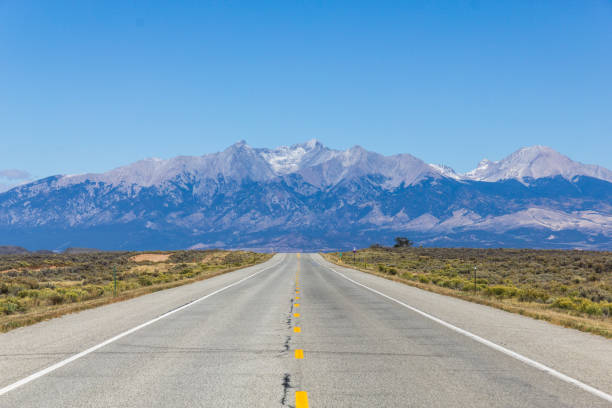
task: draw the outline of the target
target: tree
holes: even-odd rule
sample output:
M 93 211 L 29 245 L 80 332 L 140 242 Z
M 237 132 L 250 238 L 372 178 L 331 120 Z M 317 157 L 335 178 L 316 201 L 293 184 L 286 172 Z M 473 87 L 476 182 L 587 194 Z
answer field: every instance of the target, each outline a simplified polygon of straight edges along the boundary
M 413 241 L 412 241 L 405 237 L 397 237 L 396 236 L 395 241 L 396 242 L 394 246 L 396 248 L 401 248 L 410 247 L 413 245 Z

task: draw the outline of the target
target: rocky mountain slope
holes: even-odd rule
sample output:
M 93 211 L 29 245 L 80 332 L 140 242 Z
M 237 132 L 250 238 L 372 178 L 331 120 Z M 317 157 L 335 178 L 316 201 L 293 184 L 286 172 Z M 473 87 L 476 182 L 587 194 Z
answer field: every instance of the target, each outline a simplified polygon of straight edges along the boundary
M 428 164 L 408 154 L 385 156 L 356 147 L 343 151 L 330 149 L 314 140 L 305 143 L 273 149 L 255 149 L 240 141 L 221 152 L 199 156 L 181 156 L 167 160 L 147 159 L 100 174 L 54 176 L 16 187 L 0 194 L 0 244 L 21 245 L 32 249 L 43 248 L 63 249 L 70 246 L 83 246 L 107 249 L 160 249 L 226 247 L 285 250 L 295 249 L 323 250 L 390 242 L 395 235 L 407 235 L 422 245 L 612 249 L 612 172 L 602 167 L 575 162 L 549 148 L 539 146 L 524 148 L 497 162 L 484 161 L 473 171 L 460 175 L 447 166 Z

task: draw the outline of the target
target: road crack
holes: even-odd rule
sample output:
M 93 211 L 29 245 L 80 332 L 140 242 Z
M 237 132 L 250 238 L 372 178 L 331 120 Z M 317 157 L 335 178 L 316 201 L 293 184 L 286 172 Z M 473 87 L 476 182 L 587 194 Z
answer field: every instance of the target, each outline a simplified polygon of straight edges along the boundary
M 283 389 L 283 395 L 280 402 L 282 406 L 290 406 L 287 404 L 287 400 L 289 389 L 293 387 L 291 387 L 291 377 L 289 373 L 285 373 L 283 379 L 282 383 Z
M 290 349 L 291 336 L 287 336 L 284 345 L 284 352 L 288 352 Z
M 281 406 L 288 407 L 293 407 L 288 404 L 287 398 L 288 400 L 289 390 L 292 388 L 291 383 L 291 373 L 285 373 L 282 380 L 282 388 L 283 386 L 282 397 L 280 401 Z M 294 299 L 295 298 L 291 297 L 290 302 L 290 307 L 289 312 L 286 319 L 286 325 L 288 329 L 291 329 L 293 324 L 293 319 L 292 321 L 294 306 Z M 289 353 L 291 346 L 292 335 L 287 335 L 284 342 L 283 347 L 283 353 Z

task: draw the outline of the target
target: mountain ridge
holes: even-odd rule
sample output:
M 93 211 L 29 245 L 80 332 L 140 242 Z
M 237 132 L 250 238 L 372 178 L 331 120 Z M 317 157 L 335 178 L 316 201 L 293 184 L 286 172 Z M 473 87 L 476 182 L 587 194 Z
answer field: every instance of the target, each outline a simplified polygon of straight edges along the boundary
M 243 140 L 220 152 L 199 156 L 180 156 L 169 159 L 146 159 L 102 173 L 50 177 L 19 186 L 0 194 L 0 239 L 8 244 L 59 249 L 69 246 L 82 246 L 106 249 L 148 249 L 222 246 L 262 249 L 335 249 L 391 240 L 395 235 L 408 234 L 424 245 L 509 246 L 535 246 L 549 248 L 610 249 L 612 240 L 612 184 L 609 170 L 602 167 L 577 163 L 551 149 L 538 146 L 520 149 L 497 163 L 488 161 L 471 172 L 459 174 L 447 166 L 428 164 L 409 154 L 386 156 L 356 146 L 343 151 L 330 149 L 314 139 L 307 142 L 273 149 L 252 148 Z
M 102 181 L 112 184 L 134 184 L 148 187 L 186 172 L 198 177 L 214 177 L 218 174 L 240 180 L 247 176 L 255 180 L 266 180 L 289 174 L 300 173 L 314 185 L 334 184 L 347 175 L 345 171 L 352 170 L 361 174 L 385 171 L 385 175 L 402 172 L 412 174 L 404 180 L 394 176 L 391 185 L 396 186 L 401 182 L 416 183 L 426 176 L 447 177 L 457 180 L 469 180 L 491 182 L 509 179 L 521 180 L 549 177 L 559 175 L 568 180 L 581 175 L 612 182 L 612 171 L 600 166 L 576 162 L 546 146 L 533 146 L 521 148 L 499 161 L 482 160 L 474 170 L 459 174 L 449 166 L 441 164 L 429 164 L 409 154 L 398 154 L 387 156 L 368 151 L 357 145 L 344 151 L 329 149 L 314 138 L 306 142 L 272 149 L 251 147 L 244 141 L 237 142 L 223 151 L 199 156 L 178 156 L 170 159 L 148 158 L 101 173 L 89 173 L 73 175 L 60 175 L 59 186 L 65 186 L 86 181 Z M 312 169 L 316 169 L 321 173 L 318 180 Z M 334 175 L 333 168 L 346 170 Z M 243 167 L 242 163 L 250 163 L 250 168 Z
M 496 181 L 506 179 L 512 179 L 523 180 L 527 178 L 535 179 L 559 175 L 569 180 L 576 176 L 583 175 L 612 182 L 612 171 L 601 166 L 585 164 L 573 161 L 568 157 L 557 152 L 549 147 L 538 145 L 519 149 L 503 159 L 498 161 L 491 161 L 485 158 L 480 162 L 477 168 L 463 175 L 469 179 L 481 181 Z

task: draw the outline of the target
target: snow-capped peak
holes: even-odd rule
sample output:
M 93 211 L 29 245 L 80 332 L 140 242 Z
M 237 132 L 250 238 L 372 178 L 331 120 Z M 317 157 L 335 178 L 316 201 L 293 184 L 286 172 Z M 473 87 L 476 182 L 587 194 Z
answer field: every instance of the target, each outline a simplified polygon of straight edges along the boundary
M 316 147 L 317 145 L 321 145 L 321 143 L 316 139 L 315 138 L 308 140 L 304 145 L 310 149 L 312 149 Z
M 560 176 L 570 181 L 577 176 L 587 176 L 612 181 L 612 171 L 599 166 L 584 164 L 576 162 L 546 146 L 523 147 L 500 161 L 492 161 L 485 159 L 480 162 L 477 168 L 465 174 L 465 178 L 480 181 L 486 181 L 490 182 L 507 179 L 516 179 L 523 182 L 527 179 L 534 179 L 547 177 Z
M 304 159 L 310 154 L 325 149 L 322 144 L 315 139 L 311 139 L 305 143 L 292 145 L 293 146 L 281 146 L 275 149 L 258 149 L 259 153 L 270 166 L 275 173 L 279 175 L 295 172 L 299 170 Z
M 455 170 L 450 167 L 446 165 L 436 164 L 429 164 L 429 166 L 433 168 L 436 171 L 443 175 L 443 176 L 457 180 L 461 180 L 465 178 L 461 175 L 455 172 Z

